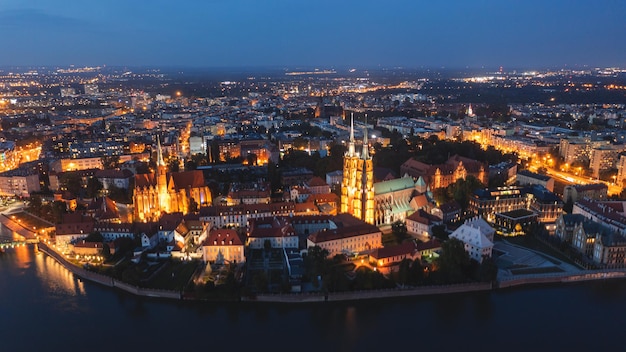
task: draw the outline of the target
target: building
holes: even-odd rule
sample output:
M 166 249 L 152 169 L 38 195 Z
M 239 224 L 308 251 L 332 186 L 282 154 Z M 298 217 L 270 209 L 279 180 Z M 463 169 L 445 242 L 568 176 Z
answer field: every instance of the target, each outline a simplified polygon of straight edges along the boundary
M 530 205 L 531 199 L 526 191 L 523 187 L 512 186 L 510 187 L 500 187 L 492 189 L 482 189 L 476 190 L 469 200 L 469 209 L 475 214 L 484 218 L 489 222 L 494 222 L 496 213 L 501 213 L 519 209 L 528 209 Z
M 414 241 L 408 241 L 401 244 L 394 246 L 374 249 L 368 256 L 369 262 L 381 272 L 386 274 L 397 269 L 400 262 L 406 259 L 413 261 L 420 258 L 420 254 Z
M 595 178 L 600 178 L 600 172 L 608 170 L 614 168 L 618 162 L 620 153 L 625 150 L 625 145 L 603 145 L 598 147 L 591 150 L 590 157 L 589 168 L 591 171 L 591 176 Z
M 431 237 L 432 233 L 432 227 L 443 223 L 442 219 L 425 211 L 421 209 L 412 214 L 406 218 L 406 223 L 407 233 L 412 236 L 421 239 L 427 239 Z
M 267 240 L 272 248 L 276 248 L 299 249 L 299 239 L 293 227 L 287 218 L 281 217 L 266 217 L 264 218 L 250 219 L 248 222 L 248 229 L 246 235 L 246 246 L 255 249 L 264 249 Z
M 329 257 L 339 254 L 351 254 L 363 252 L 382 247 L 382 233 L 377 227 L 347 214 L 341 214 L 333 218 L 337 228 L 331 229 L 323 229 L 308 236 L 307 241 L 307 247 L 318 246 L 329 251 Z
M 483 235 L 493 242 L 495 234 L 495 230 L 489 223 L 485 221 L 485 219 L 479 216 L 468 219 L 463 223 L 471 226 L 479 228 L 479 229 Z
M 305 183 L 305 187 L 308 188 L 311 194 L 327 194 L 331 192 L 331 190 L 329 184 L 319 177 L 318 178 L 317 176 L 312 178 Z
M 210 205 L 212 200 L 210 191 L 204 180 L 203 171 L 196 170 L 192 171 L 172 173 L 168 174 L 166 166 L 162 156 L 160 142 L 158 140 L 157 159 L 157 173 L 135 175 L 135 189 L 133 199 L 135 220 L 140 221 L 146 221 L 152 219 L 158 219 L 162 213 L 169 213 L 178 212 L 187 213 L 204 205 Z
M 468 176 L 472 176 L 485 185 L 488 183 L 488 165 L 472 159 L 454 155 L 443 164 L 432 165 L 421 162 L 411 158 L 401 165 L 401 174 L 408 174 L 417 180 L 420 176 L 423 178 L 430 189 L 446 188 L 460 179 L 464 179 Z
M 572 214 L 581 214 L 586 218 L 598 222 L 607 226 L 622 234 L 626 233 L 626 217 L 612 207 L 608 204 L 587 198 L 583 198 L 574 204 Z
M 216 206 L 201 207 L 199 213 L 199 220 L 205 222 L 209 222 L 216 228 L 235 226 L 236 227 L 245 227 L 250 219 L 277 216 L 288 216 L 315 215 L 319 214 L 318 206 L 311 202 L 304 203 L 284 202 L 279 203 L 259 204 L 242 204 L 231 206 L 216 205 Z
M 70 213 L 63 216 L 62 223 L 55 225 L 55 237 L 56 245 L 62 248 L 75 241 L 83 239 L 89 235 L 94 229 L 95 222 L 93 218 L 76 213 Z
M 563 211 L 563 201 L 557 195 L 543 187 L 538 185 L 530 187 L 529 193 L 532 197 L 530 203 L 529 209 L 535 212 L 538 216 L 538 221 L 545 224 L 553 224 Z
M 219 264 L 228 263 L 245 263 L 244 249 L 244 245 L 236 231 L 231 229 L 212 229 L 202 244 L 203 261 L 208 262 L 214 262 Z
M 378 225 L 391 224 L 397 221 L 404 222 L 408 214 L 411 214 L 415 209 L 410 205 L 414 195 L 418 193 L 417 189 L 419 188 L 418 184 L 421 179 L 416 183 L 411 176 L 405 175 L 404 177 L 380 182 L 374 184 L 374 204 L 375 208 L 374 215 L 374 224 Z M 423 207 L 428 206 L 427 200 Z
M 547 224 L 553 224 L 562 212 L 563 207 L 563 203 L 560 198 L 540 185 L 534 185 L 525 187 L 519 186 L 501 187 L 489 189 L 484 189 L 476 190 L 469 201 L 469 209 L 475 214 L 483 217 L 489 222 L 494 223 L 496 214 L 508 212 L 520 209 L 531 210 L 537 214 L 539 222 Z
M 0 173 L 0 196 L 10 196 L 29 197 L 31 192 L 36 192 L 40 191 L 40 186 L 41 186 L 38 172 L 31 170 L 21 168 Z
M 505 232 L 514 235 L 519 234 L 524 234 L 528 227 L 537 223 L 538 216 L 535 212 L 525 209 L 518 209 L 514 210 L 495 214 L 494 224 L 499 227 Z
M 452 233 L 449 237 L 459 240 L 464 243 L 464 248 L 471 258 L 481 263 L 484 257 L 492 257 L 493 242 L 488 239 L 478 226 L 474 226 L 471 224 L 463 224 Z
M 363 148 L 360 156 L 355 150 L 353 119 L 351 119 L 350 138 L 347 151 L 343 160 L 343 178 L 341 186 L 341 203 L 340 212 L 350 214 L 364 221 L 369 224 L 375 224 L 374 177 L 373 161 L 368 151 L 367 130 L 365 130 L 364 137 Z
M 126 169 L 118 170 L 109 169 L 107 170 L 97 170 L 94 175 L 102 184 L 104 190 L 109 190 L 112 186 L 118 188 L 128 190 L 130 182 L 134 175 L 130 170 Z
M 81 240 L 69 245 L 69 250 L 75 254 L 79 255 L 88 256 L 98 256 L 102 254 L 103 246 L 103 242 L 88 242 Z
M 602 201 L 607 199 L 608 195 L 608 185 L 601 183 L 596 184 L 576 185 L 569 185 L 564 187 L 563 198 L 564 202 L 570 202 L 575 203 L 579 200 L 585 198 Z
M 516 182 L 520 185 L 540 185 L 547 189 L 548 191 L 553 192 L 554 190 L 554 179 L 549 176 L 531 172 L 527 170 L 522 170 L 517 172 L 516 177 Z
M 99 92 L 98 85 L 96 84 L 84 84 L 84 91 L 85 95 L 97 95 Z
M 555 235 L 563 241 L 571 244 L 573 236 L 574 230 L 577 224 L 584 222 L 585 218 L 582 214 L 562 214 L 556 221 Z
M 606 233 L 608 234 L 597 235 L 594 243 L 593 258 L 594 261 L 607 267 L 618 267 L 623 268 L 626 264 L 626 239 L 624 236 L 614 233 Z
M 578 251 L 588 258 L 592 258 L 595 241 L 597 236 L 609 235 L 615 231 L 597 222 L 586 219 L 586 220 L 575 225 L 573 233 L 571 245 Z

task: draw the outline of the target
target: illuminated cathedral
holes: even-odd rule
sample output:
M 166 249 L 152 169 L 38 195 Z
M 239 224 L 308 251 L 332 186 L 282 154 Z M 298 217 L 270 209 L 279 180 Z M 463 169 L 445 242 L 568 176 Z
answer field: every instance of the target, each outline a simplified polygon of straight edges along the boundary
M 168 173 L 167 168 L 162 156 L 160 141 L 157 138 L 157 162 L 156 173 L 142 174 L 135 175 L 135 184 L 133 200 L 135 221 L 153 221 L 159 219 L 161 214 L 177 212 L 187 213 L 203 205 L 211 205 L 211 190 L 206 186 L 202 171 L 196 170 L 192 171 Z
M 374 171 L 372 158 L 369 154 L 368 148 L 367 129 L 365 129 L 362 153 L 358 154 L 355 150 L 354 129 L 353 117 L 351 117 L 350 138 L 347 151 L 343 160 L 343 177 L 341 185 L 341 206 L 340 211 L 343 213 L 348 213 L 370 224 L 374 224 L 375 201 L 374 198 Z

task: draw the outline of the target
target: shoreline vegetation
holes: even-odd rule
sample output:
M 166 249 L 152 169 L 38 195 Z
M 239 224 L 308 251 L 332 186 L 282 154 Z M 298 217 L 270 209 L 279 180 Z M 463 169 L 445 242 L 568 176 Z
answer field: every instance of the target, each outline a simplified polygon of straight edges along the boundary
M 372 290 L 337 292 L 292 293 L 260 294 L 245 296 L 207 300 L 185 295 L 184 291 L 172 291 L 137 287 L 108 276 L 89 271 L 72 264 L 52 248 L 45 243 L 40 242 L 37 249 L 54 259 L 79 278 L 110 287 L 114 287 L 137 296 L 194 301 L 230 301 L 253 302 L 282 303 L 296 303 L 346 301 L 430 295 L 464 293 L 496 290 L 522 286 L 541 284 L 571 283 L 597 280 L 620 279 L 626 278 L 626 270 L 589 270 L 578 273 L 552 273 L 525 275 L 486 283 L 467 283 L 436 286 L 427 286 Z

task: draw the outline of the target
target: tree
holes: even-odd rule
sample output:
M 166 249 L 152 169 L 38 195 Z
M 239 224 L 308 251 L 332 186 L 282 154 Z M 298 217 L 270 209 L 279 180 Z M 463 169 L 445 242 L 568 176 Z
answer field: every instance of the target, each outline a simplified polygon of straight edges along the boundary
M 447 241 L 448 239 L 448 233 L 446 229 L 445 225 L 434 225 L 431 230 L 433 236 L 441 241 Z
M 103 242 L 104 240 L 104 239 L 101 233 L 97 231 L 93 231 L 95 232 L 91 232 L 84 240 L 87 242 Z
M 59 178 L 59 182 L 61 186 L 61 189 L 65 189 L 74 195 L 78 195 L 81 189 L 82 180 L 80 176 L 77 172 L 70 171 L 70 172 L 63 172 Z
M 100 192 L 103 188 L 103 184 L 95 177 L 90 177 L 87 182 L 86 193 L 86 197 L 89 198 L 93 198 L 98 196 Z
M 42 205 L 42 200 L 40 196 L 31 196 L 30 199 L 28 210 L 37 215 L 39 215 L 41 211 Z
M 170 172 L 179 172 L 180 170 L 180 164 L 178 158 L 174 157 L 175 158 L 170 158 L 167 165 L 169 173 Z
M 391 225 L 392 231 L 397 243 L 399 244 L 403 242 L 403 240 L 407 238 L 407 228 L 405 223 L 401 221 L 396 221 Z
M 103 169 L 115 169 L 119 167 L 120 161 L 120 157 L 117 155 L 113 155 L 111 156 L 105 156 L 101 157 L 101 161 L 103 166 Z
M 51 222 L 57 223 L 61 223 L 63 216 L 63 215 L 67 213 L 67 207 L 64 201 L 54 201 L 51 206 L 50 211 L 50 216 L 49 220 L 51 220 Z
M 474 191 L 485 186 L 477 179 L 473 176 L 469 175 L 464 179 L 460 179 L 455 182 L 448 187 L 448 192 L 452 194 L 453 199 L 459 203 L 463 209 L 466 209 L 469 203 L 469 200 Z
M 467 280 L 467 271 L 470 265 L 470 259 L 469 255 L 465 250 L 463 242 L 455 238 L 452 238 L 442 244 L 442 249 L 441 254 L 438 260 L 439 267 L 442 275 L 447 282 L 461 282 Z

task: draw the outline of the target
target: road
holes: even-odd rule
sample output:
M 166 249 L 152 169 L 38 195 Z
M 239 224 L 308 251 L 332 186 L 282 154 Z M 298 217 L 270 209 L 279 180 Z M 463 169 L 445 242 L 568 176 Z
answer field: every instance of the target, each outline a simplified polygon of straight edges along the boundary
M 543 166 L 547 170 L 547 174 L 560 181 L 567 184 L 591 184 L 604 183 L 608 188 L 608 195 L 618 195 L 622 192 L 622 188 L 612 183 L 595 179 L 589 177 L 579 176 L 575 174 L 570 173 L 561 171 L 551 168 Z M 537 166 L 531 167 L 532 171 L 537 171 Z

